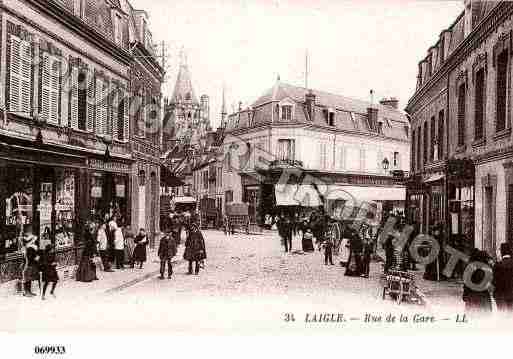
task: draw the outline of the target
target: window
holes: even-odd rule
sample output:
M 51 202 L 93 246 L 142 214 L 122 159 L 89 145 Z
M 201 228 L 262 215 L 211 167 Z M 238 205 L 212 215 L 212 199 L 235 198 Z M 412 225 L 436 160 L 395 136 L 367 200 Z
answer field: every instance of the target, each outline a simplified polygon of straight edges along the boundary
M 291 121 L 292 119 L 292 106 L 290 105 L 285 105 L 281 106 L 281 119 L 285 121 Z
M 458 93 L 458 146 L 464 145 L 465 141 L 465 122 L 466 90 L 466 84 L 464 83 L 459 86 Z
M 412 143 L 411 148 L 412 170 L 415 170 L 416 166 L 416 133 L 414 129 L 412 132 Z
M 328 168 L 328 161 L 327 148 L 327 144 L 325 143 L 321 143 L 320 146 L 320 152 L 319 150 L 320 158 L 320 167 L 321 169 L 325 169 Z
M 335 126 L 335 112 L 331 111 L 328 114 L 328 122 L 329 126 Z
M 437 141 L 438 149 L 438 158 L 443 160 L 444 156 L 443 154 L 444 150 L 444 112 L 443 110 L 439 112 L 438 129 L 438 143 Z
M 422 137 L 422 126 L 419 126 L 418 130 L 417 131 L 417 169 L 421 170 L 422 165 L 421 160 L 422 162 L 422 147 L 421 143 Z
M 484 115 L 484 97 L 485 93 L 484 89 L 485 83 L 485 72 L 484 68 L 482 68 L 476 72 L 475 89 L 475 105 L 474 128 L 474 139 L 479 140 L 483 138 L 484 133 L 483 129 Z
M 85 84 L 84 86 L 85 80 L 86 82 L 86 77 L 85 73 L 80 73 L 78 77 L 78 85 L 79 83 L 78 92 L 78 129 L 85 131 L 87 124 L 87 89 Z
M 393 166 L 394 168 L 398 168 L 400 164 L 400 159 L 399 152 L 394 152 L 393 157 Z
M 295 158 L 295 141 L 291 139 L 282 139 L 278 140 L 278 159 L 283 161 L 294 160 Z
M 118 45 L 122 45 L 123 43 L 123 38 L 122 19 L 120 15 L 116 14 L 115 17 L 114 29 L 115 33 L 115 41 Z
M 435 154 L 436 134 L 437 130 L 436 125 L 436 120 L 434 116 L 431 119 L 430 127 L 431 135 L 430 157 L 430 160 L 433 161 L 435 160 Z
M 428 143 L 429 139 L 428 123 L 427 120 L 424 124 L 424 129 L 423 156 L 423 164 L 425 165 L 428 163 L 429 145 Z
M 225 203 L 227 204 L 233 202 L 233 191 L 231 190 L 225 192 Z
M 44 52 L 41 57 L 40 72 L 40 82 L 39 91 L 40 104 L 39 106 L 41 117 L 51 124 L 59 125 L 60 121 L 59 116 L 60 105 L 59 107 L 60 99 L 60 94 L 61 62 L 56 57 Z
M 32 83 L 32 69 L 31 65 L 32 61 L 32 46 L 30 42 L 21 39 L 15 36 L 11 35 L 10 46 L 10 56 L 9 79 L 10 83 L 9 92 L 9 98 L 8 105 L 10 111 L 30 114 L 32 109 L 31 97 Z
M 139 94 L 136 99 L 137 103 L 137 107 L 135 113 L 135 130 L 136 136 L 140 137 L 144 137 L 145 133 L 144 128 L 145 130 L 144 117 L 144 102 L 143 98 L 144 97 Z
M 116 132 L 117 137 L 120 141 L 124 141 L 125 139 L 125 107 L 126 99 L 124 98 L 119 101 L 117 111 L 117 134 Z
M 104 135 L 108 133 L 107 129 L 108 123 L 107 124 L 108 116 L 108 108 L 107 104 L 108 96 L 108 85 L 106 81 L 102 78 L 97 78 L 96 83 L 96 97 L 97 101 L 96 110 L 96 134 L 100 135 Z
M 506 119 L 507 97 L 507 85 L 508 63 L 508 51 L 504 50 L 497 58 L 497 64 L 496 95 L 496 131 L 498 132 L 504 130 L 506 127 Z
M 342 146 L 340 146 L 338 150 L 339 154 L 338 167 L 341 169 L 345 169 L 345 154 L 344 147 Z

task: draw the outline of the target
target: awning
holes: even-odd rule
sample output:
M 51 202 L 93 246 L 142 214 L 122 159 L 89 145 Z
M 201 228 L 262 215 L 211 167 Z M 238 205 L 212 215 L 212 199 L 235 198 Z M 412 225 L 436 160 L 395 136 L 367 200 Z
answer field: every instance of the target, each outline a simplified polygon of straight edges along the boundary
M 312 185 L 294 185 L 275 185 L 275 191 L 276 205 L 281 206 L 292 206 L 313 207 L 317 207 L 323 204 L 322 203 L 317 192 Z
M 364 186 L 354 186 L 332 185 L 327 189 L 327 199 L 331 200 L 335 200 L 339 199 L 344 200 L 354 200 L 358 202 L 364 201 L 368 202 L 379 201 L 404 201 L 406 198 L 406 189 L 403 187 L 386 187 Z
M 161 177 L 160 175 L 161 180 L 161 184 L 167 187 L 178 187 L 183 186 L 186 184 L 185 183 L 175 176 L 166 166 L 162 165 L 161 166 Z
M 424 179 L 424 183 L 428 183 L 433 182 L 440 180 L 444 178 L 444 174 L 442 173 L 431 174 L 425 181 Z

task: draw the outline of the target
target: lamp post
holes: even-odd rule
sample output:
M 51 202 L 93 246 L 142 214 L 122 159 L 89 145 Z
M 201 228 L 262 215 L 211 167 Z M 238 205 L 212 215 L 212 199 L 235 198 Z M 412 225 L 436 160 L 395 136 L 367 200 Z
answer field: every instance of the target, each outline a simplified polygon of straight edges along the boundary
M 109 161 L 111 158 L 110 152 L 109 148 L 113 141 L 112 138 L 112 136 L 108 135 L 104 135 L 102 139 L 102 141 L 106 146 L 105 154 L 104 155 L 105 161 Z

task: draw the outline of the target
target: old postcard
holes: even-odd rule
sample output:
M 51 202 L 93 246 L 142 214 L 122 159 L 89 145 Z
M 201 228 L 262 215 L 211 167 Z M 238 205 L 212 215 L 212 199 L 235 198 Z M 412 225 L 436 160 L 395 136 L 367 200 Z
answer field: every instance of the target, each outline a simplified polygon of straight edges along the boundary
M 140 332 L 199 334 L 325 334 L 401 332 L 507 331 L 513 329 L 513 169 L 512 105 L 513 2 L 477 1 L 193 0 L 2 0 L 0 8 L 0 331 L 16 337 L 25 333 Z M 35 357 L 65 355 L 69 349 L 57 339 L 29 347 Z

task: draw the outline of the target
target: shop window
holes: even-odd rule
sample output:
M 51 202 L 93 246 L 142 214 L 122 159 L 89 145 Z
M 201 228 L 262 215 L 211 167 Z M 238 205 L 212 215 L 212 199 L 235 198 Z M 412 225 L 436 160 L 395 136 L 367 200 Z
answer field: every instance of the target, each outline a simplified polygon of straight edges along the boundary
M 22 239 L 26 226 L 33 225 L 34 218 L 33 205 L 33 170 L 29 167 L 15 167 L 14 166 L 0 166 L 0 220 L 0 254 L 6 255 L 20 251 L 22 247 Z
M 62 170 L 58 169 L 56 177 L 56 183 L 55 222 L 55 242 L 56 248 L 60 248 L 72 246 L 74 242 L 74 235 L 76 231 L 75 224 L 75 201 L 76 197 L 75 192 L 75 173 L 71 170 Z

